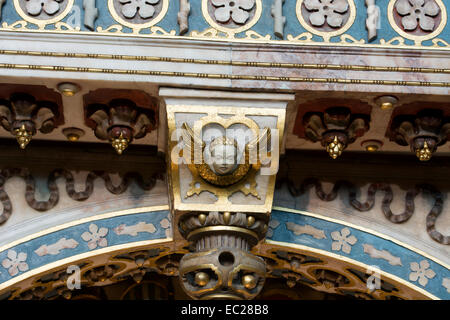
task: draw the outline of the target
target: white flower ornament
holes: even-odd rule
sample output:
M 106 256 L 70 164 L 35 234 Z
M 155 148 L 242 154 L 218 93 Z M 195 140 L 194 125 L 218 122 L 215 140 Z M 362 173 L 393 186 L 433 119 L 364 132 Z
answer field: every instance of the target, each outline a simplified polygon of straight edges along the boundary
M 146 19 L 150 18 L 154 15 L 155 11 L 154 5 L 158 4 L 159 0 L 120 0 L 120 3 L 125 5 L 122 8 L 122 12 L 125 17 L 131 19 L 135 17 L 137 12 L 142 19 Z
M 52 15 L 59 11 L 60 7 L 60 3 L 64 0 L 27 0 L 26 7 L 28 13 L 33 16 L 37 16 L 38 15 L 43 11 L 49 15 Z
M 81 237 L 84 241 L 88 242 L 88 246 L 90 250 L 97 248 L 97 246 L 104 247 L 108 246 L 107 245 L 107 239 L 104 237 L 108 234 L 108 229 L 103 227 L 99 229 L 97 225 L 93 224 L 90 224 L 89 229 L 90 232 L 84 232 L 81 236 Z
M 7 269 L 10 275 L 13 276 L 17 275 L 20 272 L 27 271 L 29 268 L 28 264 L 26 263 L 27 255 L 25 252 L 20 252 L 18 255 L 17 252 L 13 250 L 9 250 L 7 254 L 7 258 L 5 258 L 2 262 L 2 266 Z
M 304 4 L 306 9 L 314 12 L 310 14 L 309 19 L 312 25 L 319 27 L 323 26 L 325 22 L 330 26 L 336 28 L 341 27 L 343 23 L 343 16 L 347 11 L 349 7 L 347 0 L 305 0 Z
M 428 279 L 431 279 L 435 277 L 436 273 L 431 269 L 429 269 L 430 266 L 428 261 L 424 260 L 422 260 L 419 265 L 417 262 L 413 262 L 410 264 L 410 268 L 413 272 L 410 273 L 409 278 L 412 281 L 417 281 L 418 279 L 419 284 L 423 286 L 426 286 L 428 282 Z
M 433 0 L 425 2 L 425 0 L 400 0 L 396 2 L 395 7 L 398 13 L 398 14 L 402 16 L 401 22 L 405 30 L 411 31 L 416 29 L 418 24 L 422 30 L 427 31 L 433 31 L 435 27 L 435 22 L 433 18 L 439 14 L 440 10 L 439 6 Z
M 331 235 L 332 239 L 336 241 L 332 243 L 332 250 L 337 251 L 341 250 L 346 253 L 348 254 L 350 253 L 352 248 L 350 247 L 353 245 L 357 242 L 357 238 L 356 237 L 352 235 L 350 237 L 350 231 L 348 228 L 344 228 L 340 231 L 342 232 L 336 231 L 332 232 Z

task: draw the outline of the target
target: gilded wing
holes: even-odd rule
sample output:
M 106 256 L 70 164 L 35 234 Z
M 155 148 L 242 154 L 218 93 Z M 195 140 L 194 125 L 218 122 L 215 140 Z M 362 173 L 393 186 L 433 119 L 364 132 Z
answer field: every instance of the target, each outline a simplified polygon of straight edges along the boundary
M 183 151 L 183 156 L 188 164 L 194 164 L 194 158 L 198 162 L 203 163 L 203 151 L 206 145 L 199 136 L 195 134 L 193 130 L 191 129 L 187 123 L 182 123 L 182 136 L 184 144 Z
M 271 150 L 271 129 L 266 127 L 260 135 L 256 137 L 246 145 L 245 150 L 246 148 L 246 163 L 251 162 L 250 163 L 254 164 L 263 160 L 264 160 L 267 155 Z

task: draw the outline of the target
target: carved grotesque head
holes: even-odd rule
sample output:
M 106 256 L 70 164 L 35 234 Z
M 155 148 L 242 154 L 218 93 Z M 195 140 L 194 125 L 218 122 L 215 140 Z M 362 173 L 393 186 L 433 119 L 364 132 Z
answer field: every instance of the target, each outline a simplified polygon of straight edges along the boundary
M 238 160 L 238 148 L 236 140 L 223 136 L 221 136 L 213 140 L 210 145 L 209 149 L 211 156 L 211 168 L 216 174 L 221 175 L 226 175 L 232 173 L 236 169 Z
M 263 259 L 242 250 L 234 248 L 229 248 L 217 249 L 216 249 L 187 254 L 180 261 L 179 273 L 182 287 L 187 294 L 195 299 L 230 299 L 234 300 L 241 299 L 251 299 L 257 296 L 261 291 L 264 285 L 265 279 L 265 271 L 266 267 Z

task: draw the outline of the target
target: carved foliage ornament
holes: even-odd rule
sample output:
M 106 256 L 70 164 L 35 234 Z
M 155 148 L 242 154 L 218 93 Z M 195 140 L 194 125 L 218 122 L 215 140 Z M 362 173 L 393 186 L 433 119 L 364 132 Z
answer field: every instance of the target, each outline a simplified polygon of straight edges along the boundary
M 85 120 L 87 125 L 93 129 L 97 138 L 109 141 L 117 152 L 120 155 L 134 139 L 139 139 L 145 137 L 149 132 L 155 128 L 157 122 L 155 109 L 156 101 L 143 91 L 135 90 L 124 90 L 98 89 L 84 96 L 85 110 L 86 117 Z
M 419 160 L 423 161 L 427 161 L 431 159 L 432 155 L 437 149 L 437 147 L 444 144 L 450 137 L 450 119 L 445 117 L 441 110 L 429 109 L 424 109 L 415 116 L 401 115 L 395 117 L 391 125 L 390 134 L 390 139 L 403 146 L 410 145 L 411 151 L 415 153 Z
M 28 13 L 33 16 L 37 16 L 38 15 L 43 11 L 49 15 L 52 15 L 56 13 L 60 10 L 60 3 L 64 0 L 26 0 L 26 8 Z
M 134 18 L 137 14 L 143 19 L 147 19 L 152 17 L 155 13 L 155 9 L 154 5 L 158 4 L 161 0 L 118 0 L 123 5 L 121 11 L 124 16 L 129 19 Z

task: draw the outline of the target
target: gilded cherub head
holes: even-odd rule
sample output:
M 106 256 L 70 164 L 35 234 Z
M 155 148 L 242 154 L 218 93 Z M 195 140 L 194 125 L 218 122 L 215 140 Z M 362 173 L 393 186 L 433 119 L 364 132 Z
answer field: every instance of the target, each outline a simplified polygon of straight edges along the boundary
M 209 150 L 211 155 L 211 163 L 210 167 L 216 174 L 221 175 L 226 175 L 231 173 L 237 168 L 238 162 L 238 146 L 236 140 L 229 138 L 225 136 L 221 136 L 212 140 L 209 146 Z

